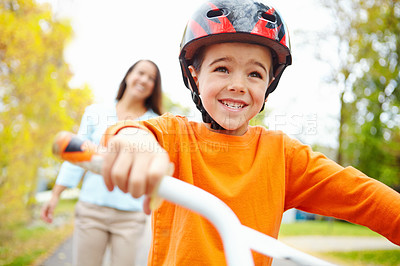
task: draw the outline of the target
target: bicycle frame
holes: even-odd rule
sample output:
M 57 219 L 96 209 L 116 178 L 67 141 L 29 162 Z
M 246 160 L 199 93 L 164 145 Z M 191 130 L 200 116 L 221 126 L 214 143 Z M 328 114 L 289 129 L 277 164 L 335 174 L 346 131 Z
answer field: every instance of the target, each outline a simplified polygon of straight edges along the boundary
M 290 247 L 279 241 L 262 233 L 241 224 L 238 218 L 232 210 L 222 201 L 213 195 L 197 187 L 170 176 L 165 176 L 161 181 L 157 193 L 158 196 L 170 202 L 181 206 L 199 214 L 209 220 L 214 226 L 220 234 L 223 244 L 226 259 L 229 266 L 235 266 L 254 265 L 251 250 L 255 251 L 273 258 L 290 260 L 300 265 L 309 265 L 328 266 L 332 264 Z M 101 174 L 102 157 L 96 154 L 90 149 L 84 149 L 85 143 L 81 140 L 69 133 L 64 132 L 59 134 L 53 146 L 53 153 L 73 163 L 97 174 Z M 84 160 L 73 160 L 71 156 L 67 156 L 63 155 L 67 148 L 71 152 L 71 145 L 74 153 L 91 153 L 91 156 L 85 156 Z M 91 143 L 88 147 L 93 147 Z

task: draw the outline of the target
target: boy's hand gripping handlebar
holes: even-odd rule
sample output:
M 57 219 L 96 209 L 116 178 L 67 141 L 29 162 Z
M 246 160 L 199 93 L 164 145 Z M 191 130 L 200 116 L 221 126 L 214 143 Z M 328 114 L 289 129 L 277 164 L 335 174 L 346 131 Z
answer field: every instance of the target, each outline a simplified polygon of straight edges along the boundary
M 316 265 L 320 266 L 332 264 L 292 248 L 273 238 L 241 224 L 239 220 L 232 210 L 223 202 L 213 195 L 199 188 L 169 176 L 165 176 L 161 181 L 156 192 L 151 198 L 159 197 L 168 201 L 174 203 L 191 210 L 201 215 L 210 221 L 215 227 L 221 236 L 223 243 L 225 255 L 228 265 L 235 266 L 254 265 L 250 249 L 276 259 L 288 259 L 300 265 Z M 94 173 L 101 174 L 101 169 L 103 157 L 96 152 L 97 146 L 89 141 L 83 141 L 71 133 L 63 131 L 57 135 L 53 144 L 53 153 L 61 159 L 68 161 Z

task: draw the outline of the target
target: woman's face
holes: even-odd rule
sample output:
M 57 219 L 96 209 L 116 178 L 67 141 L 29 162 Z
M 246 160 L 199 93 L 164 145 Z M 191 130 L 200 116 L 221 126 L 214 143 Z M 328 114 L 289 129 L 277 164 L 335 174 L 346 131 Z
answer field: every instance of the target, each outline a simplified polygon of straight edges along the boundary
M 140 61 L 134 68 L 127 76 L 125 80 L 127 86 L 123 97 L 131 97 L 136 100 L 140 100 L 145 101 L 152 93 L 154 89 L 155 84 L 157 75 L 157 70 L 155 66 L 151 62 L 145 61 Z

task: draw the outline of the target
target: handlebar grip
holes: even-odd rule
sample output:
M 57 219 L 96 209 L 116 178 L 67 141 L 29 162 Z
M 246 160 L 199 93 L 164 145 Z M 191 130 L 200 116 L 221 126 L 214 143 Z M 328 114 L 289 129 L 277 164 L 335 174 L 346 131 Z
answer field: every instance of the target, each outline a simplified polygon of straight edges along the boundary
M 88 140 L 83 140 L 78 137 L 70 132 L 64 131 L 60 131 L 56 136 L 53 143 L 52 150 L 53 154 L 58 157 L 62 159 L 82 167 L 83 168 L 97 174 L 101 174 L 101 167 L 103 159 L 98 153 L 97 155 L 98 146 Z

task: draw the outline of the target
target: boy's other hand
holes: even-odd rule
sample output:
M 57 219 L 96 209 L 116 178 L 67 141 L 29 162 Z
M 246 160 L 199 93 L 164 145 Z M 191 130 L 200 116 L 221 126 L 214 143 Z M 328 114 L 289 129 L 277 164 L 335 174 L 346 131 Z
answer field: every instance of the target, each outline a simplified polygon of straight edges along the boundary
M 133 197 L 137 198 L 143 195 L 150 195 L 157 186 L 163 176 L 167 174 L 169 169 L 169 158 L 167 153 L 158 143 L 154 136 L 143 130 L 135 128 L 124 128 L 116 135 L 109 140 L 107 147 L 103 152 L 104 160 L 102 172 L 105 183 L 109 191 L 112 191 L 115 186 L 119 187 L 124 193 L 130 193 Z

